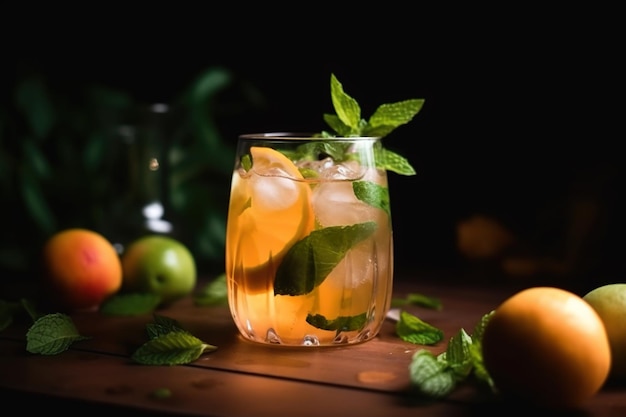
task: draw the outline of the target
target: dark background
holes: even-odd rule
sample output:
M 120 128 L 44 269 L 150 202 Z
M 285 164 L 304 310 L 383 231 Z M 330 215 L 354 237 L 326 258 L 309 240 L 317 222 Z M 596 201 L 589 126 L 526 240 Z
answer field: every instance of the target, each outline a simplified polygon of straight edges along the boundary
M 83 37 L 68 29 L 65 36 L 38 37 L 5 52 L 5 88 L 24 71 L 40 71 L 51 82 L 70 91 L 95 83 L 130 92 L 141 103 L 170 102 L 198 75 L 209 68 L 224 68 L 232 73 L 234 85 L 254 87 L 259 95 L 255 98 L 225 92 L 222 98 L 225 111 L 238 102 L 256 103 L 221 117 L 219 127 L 226 141 L 236 142 L 237 134 L 278 130 L 317 131 L 325 128 L 321 114 L 333 111 L 330 96 L 329 77 L 334 72 L 348 93 L 361 104 L 364 118 L 369 116 L 379 104 L 424 97 L 426 105 L 410 124 L 399 128 L 385 139 L 386 146 L 407 157 L 417 169 L 417 176 L 403 177 L 390 173 L 392 208 L 396 240 L 396 261 L 399 268 L 445 268 L 469 265 L 456 248 L 457 223 L 477 213 L 500 221 L 524 242 L 525 252 L 535 257 L 565 258 L 572 233 L 572 202 L 591 201 L 600 210 L 585 234 L 577 234 L 577 254 L 586 259 L 580 270 L 564 278 L 598 282 L 623 280 L 622 247 L 624 174 L 620 142 L 623 138 L 621 92 L 623 65 L 617 52 L 616 28 L 590 17 L 586 24 L 550 19 L 514 24 L 506 20 L 489 27 L 471 24 L 428 27 L 404 24 L 345 39 L 335 25 L 330 35 L 324 32 L 292 33 L 296 26 L 272 26 L 271 33 L 241 30 L 244 25 L 231 27 L 232 31 L 209 32 L 198 26 L 190 33 L 163 26 L 139 29 L 130 36 L 126 25 L 119 29 L 110 20 L 107 33 L 92 31 Z

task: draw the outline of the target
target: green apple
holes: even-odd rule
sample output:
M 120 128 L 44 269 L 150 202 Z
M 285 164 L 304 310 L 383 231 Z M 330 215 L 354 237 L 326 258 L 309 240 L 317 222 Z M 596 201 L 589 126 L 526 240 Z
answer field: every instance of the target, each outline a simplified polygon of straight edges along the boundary
M 626 283 L 614 283 L 601 286 L 592 290 L 583 297 L 597 312 L 601 318 L 605 326 L 611 347 L 612 355 L 612 368 L 611 372 L 613 377 L 619 379 L 626 379 Z
M 197 274 L 194 257 L 184 244 L 172 238 L 161 235 L 147 235 L 132 242 L 122 254 L 121 258 L 123 275 L 122 284 L 122 290 L 127 292 L 150 293 L 160 295 L 162 304 L 168 304 L 191 293 L 196 285 Z

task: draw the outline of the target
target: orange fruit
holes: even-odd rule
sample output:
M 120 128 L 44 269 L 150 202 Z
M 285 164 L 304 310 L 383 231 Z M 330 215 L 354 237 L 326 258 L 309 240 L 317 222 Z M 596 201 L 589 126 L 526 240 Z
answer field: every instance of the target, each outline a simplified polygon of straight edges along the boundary
M 274 149 L 261 147 L 251 147 L 252 167 L 247 173 L 234 172 L 229 207 L 226 240 L 227 253 L 226 266 L 230 276 L 237 281 L 251 292 L 267 290 L 273 280 L 275 269 L 284 255 L 294 243 L 310 233 L 314 226 L 314 215 L 310 200 L 312 191 L 295 164 L 284 155 Z
M 601 319 L 594 309 L 579 296 L 563 289 L 548 287 L 532 287 L 516 293 L 496 308 L 484 330 L 482 344 L 484 364 L 500 394 L 539 406 L 558 409 L 577 408 L 598 392 L 604 384 L 609 374 L 611 363 L 611 353 L 606 330 Z
M 80 310 L 97 308 L 105 299 L 118 291 L 122 283 L 122 271 L 120 258 L 114 247 L 105 237 L 98 233 L 90 230 L 78 228 L 73 228 L 58 232 L 48 239 L 44 245 L 43 255 L 44 278 L 52 292 L 53 302 L 68 310 Z

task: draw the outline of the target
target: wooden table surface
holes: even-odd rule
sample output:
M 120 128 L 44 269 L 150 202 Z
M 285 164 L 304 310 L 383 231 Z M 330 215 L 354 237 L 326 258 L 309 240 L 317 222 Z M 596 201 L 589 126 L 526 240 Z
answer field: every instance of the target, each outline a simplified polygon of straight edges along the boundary
M 69 350 L 53 356 L 32 355 L 25 350 L 27 324 L 16 323 L 0 333 L 0 393 L 3 409 L 39 412 L 47 410 L 82 413 L 108 411 L 123 415 L 254 416 L 386 416 L 393 417 L 412 416 L 482 416 L 489 412 L 498 415 L 558 415 L 547 410 L 531 410 L 524 405 L 499 401 L 487 396 L 470 384 L 461 385 L 445 400 L 427 401 L 418 396 L 411 385 L 408 367 L 415 350 L 426 348 L 437 354 L 444 350 L 448 339 L 462 327 L 470 332 L 481 316 L 494 308 L 516 289 L 493 286 L 452 283 L 417 274 L 407 274 L 396 280 L 395 293 L 397 297 L 416 292 L 439 298 L 444 306 L 438 311 L 416 306 L 406 307 L 408 311 L 444 331 L 445 341 L 431 347 L 410 344 L 397 338 L 392 320 L 386 322 L 379 336 L 370 341 L 354 346 L 323 348 L 290 348 L 266 346 L 250 343 L 239 337 L 227 307 L 200 307 L 193 304 L 190 296 L 157 313 L 175 319 L 194 335 L 218 348 L 188 365 L 168 366 L 137 365 L 130 360 L 131 353 L 146 340 L 145 325 L 153 319 L 151 315 L 128 317 L 105 316 L 97 312 L 76 313 L 71 316 L 79 332 L 91 339 L 74 343 Z M 599 417 L 626 416 L 626 386 L 607 385 L 583 408 L 562 415 Z M 154 394 L 165 387 L 172 394 L 164 398 Z

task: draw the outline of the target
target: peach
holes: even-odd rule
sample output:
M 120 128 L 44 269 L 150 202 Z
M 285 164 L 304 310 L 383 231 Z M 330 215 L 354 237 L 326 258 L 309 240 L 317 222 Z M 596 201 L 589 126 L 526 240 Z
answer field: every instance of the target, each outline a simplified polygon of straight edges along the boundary
M 52 303 L 68 310 L 84 310 L 97 309 L 104 300 L 119 291 L 122 283 L 122 270 L 120 257 L 112 244 L 102 235 L 94 231 L 80 228 L 73 228 L 58 232 L 48 239 L 43 248 L 43 260 L 44 278 L 51 291 Z

